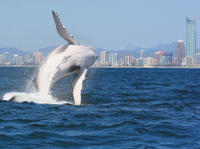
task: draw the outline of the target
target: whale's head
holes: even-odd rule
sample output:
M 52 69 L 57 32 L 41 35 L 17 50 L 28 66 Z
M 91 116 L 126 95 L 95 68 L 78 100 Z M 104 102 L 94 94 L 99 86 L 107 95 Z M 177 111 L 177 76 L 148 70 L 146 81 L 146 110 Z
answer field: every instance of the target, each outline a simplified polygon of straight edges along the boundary
M 55 52 L 51 55 L 51 59 L 55 59 L 55 57 L 59 57 L 58 61 L 54 62 L 57 63 L 56 68 L 56 72 L 55 72 L 53 77 L 55 81 L 66 76 L 67 76 L 80 70 L 87 69 L 94 64 L 97 58 L 97 56 L 94 51 L 92 47 L 81 45 L 67 45 L 69 46 L 65 47 L 58 48 L 56 52 Z M 50 59 L 49 57 L 48 59 Z
M 97 58 L 97 56 L 94 51 L 92 47 L 81 45 L 72 45 L 68 48 L 72 48 L 73 50 L 72 52 L 71 50 L 72 58 L 73 62 L 75 63 L 83 69 L 86 68 L 88 68 L 94 64 Z

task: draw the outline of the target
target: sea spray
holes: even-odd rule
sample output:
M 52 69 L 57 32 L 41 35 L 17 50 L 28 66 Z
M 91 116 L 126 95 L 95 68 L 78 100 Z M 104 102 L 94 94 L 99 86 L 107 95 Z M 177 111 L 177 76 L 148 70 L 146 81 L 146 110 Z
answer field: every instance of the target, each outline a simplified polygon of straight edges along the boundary
M 36 93 L 37 91 L 36 83 L 35 83 L 38 72 L 38 68 L 35 68 L 37 69 L 33 69 L 35 70 L 31 73 L 30 78 L 28 78 L 25 84 L 26 88 L 25 91 L 29 93 Z
M 60 104 L 58 105 L 65 104 L 73 104 L 73 103 L 66 101 L 59 101 L 52 97 L 53 96 L 47 95 L 43 95 L 38 93 L 34 93 L 18 92 L 9 92 L 5 94 L 4 94 L 2 99 L 6 101 L 14 101 L 19 103 L 26 102 L 30 103 L 45 104 Z

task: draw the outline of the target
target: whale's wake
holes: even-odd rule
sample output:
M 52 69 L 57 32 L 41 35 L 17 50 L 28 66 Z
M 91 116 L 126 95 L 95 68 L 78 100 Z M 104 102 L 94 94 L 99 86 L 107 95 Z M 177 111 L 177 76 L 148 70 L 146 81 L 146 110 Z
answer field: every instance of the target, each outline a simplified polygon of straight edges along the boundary
M 31 93 L 21 92 L 15 92 L 7 93 L 3 96 L 3 100 L 9 100 L 19 102 L 33 102 L 41 104 L 71 104 L 66 101 L 59 101 L 54 97 L 51 96 L 51 90 L 54 84 L 60 79 L 74 74 L 74 77 L 72 81 L 72 86 L 74 102 L 75 105 L 81 105 L 81 93 L 83 84 L 86 74 L 88 68 L 96 61 L 97 57 L 92 48 L 87 46 L 81 45 L 69 34 L 64 26 L 61 21 L 57 13 L 53 10 L 53 15 L 57 30 L 60 36 L 67 40 L 69 44 L 65 46 L 61 46 L 53 50 L 46 58 L 43 62 L 40 67 L 36 78 L 30 82 L 34 82 L 34 85 L 29 85 L 32 83 L 28 83 L 29 89 L 32 88 Z

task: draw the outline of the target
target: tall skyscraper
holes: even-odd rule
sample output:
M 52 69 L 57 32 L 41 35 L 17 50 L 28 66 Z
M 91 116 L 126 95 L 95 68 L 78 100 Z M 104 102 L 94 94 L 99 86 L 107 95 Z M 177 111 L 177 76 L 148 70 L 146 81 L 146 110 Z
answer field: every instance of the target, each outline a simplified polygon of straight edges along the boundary
M 164 54 L 164 52 L 162 51 L 157 51 L 153 54 L 155 54 L 156 64 L 157 65 L 161 65 L 161 59 Z
M 111 54 L 110 55 L 110 64 L 113 66 L 117 66 L 118 64 L 118 53 L 113 53 Z
M 166 65 L 171 65 L 172 63 L 172 53 L 170 53 L 166 52 L 165 54 L 164 52 L 164 55 L 166 59 Z
M 140 57 L 143 58 L 144 58 L 144 52 L 143 48 L 140 52 Z
M 20 65 L 24 64 L 22 56 L 20 56 L 16 54 L 14 54 L 12 60 L 12 64 L 19 65 Z
M 161 65 L 167 65 L 167 63 L 166 56 L 162 56 L 161 59 Z
M 106 51 L 101 51 L 100 56 L 100 64 L 103 66 L 107 66 L 109 63 L 109 53 Z
M 1 53 L 0 55 L 0 64 L 3 64 L 4 58 L 4 57 Z
M 37 52 L 34 52 L 35 64 L 40 64 L 42 60 L 42 53 L 39 52 L 39 51 L 35 51 Z
M 114 64 L 117 65 L 118 65 L 118 53 L 114 53 L 113 56 L 114 54 Z
M 123 65 L 126 66 L 131 66 L 131 54 L 130 53 L 123 56 Z
M 198 52 L 197 54 L 196 52 L 196 57 L 195 58 L 196 64 L 200 64 L 200 52 Z
M 145 59 L 145 64 L 143 65 L 148 66 L 153 66 L 154 64 L 154 59 L 152 57 L 148 57 L 146 58 Z
M 182 65 L 183 58 L 185 57 L 185 49 L 183 40 L 178 40 L 177 43 L 176 51 L 177 65 L 180 65 L 178 66 Z
M 193 59 L 195 58 L 196 50 L 196 35 L 195 24 L 195 20 L 192 18 L 187 17 L 186 20 L 186 47 L 185 56 L 188 57 L 192 57 Z

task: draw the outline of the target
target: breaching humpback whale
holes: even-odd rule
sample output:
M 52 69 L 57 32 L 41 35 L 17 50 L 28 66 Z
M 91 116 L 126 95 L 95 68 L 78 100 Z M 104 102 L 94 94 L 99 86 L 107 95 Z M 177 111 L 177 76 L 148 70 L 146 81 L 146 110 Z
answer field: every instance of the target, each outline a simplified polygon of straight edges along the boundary
M 54 11 L 52 11 L 54 19 L 58 34 L 67 41 L 68 41 L 68 45 L 58 47 L 52 51 L 41 65 L 39 69 L 38 75 L 36 79 L 36 85 L 38 89 L 38 92 L 42 94 L 49 94 L 50 90 L 55 82 L 62 78 L 63 78 L 72 74 L 75 74 L 74 78 L 72 81 L 73 96 L 76 105 L 80 105 L 81 101 L 80 97 L 75 97 L 80 95 L 82 85 L 82 81 L 84 80 L 87 69 L 92 65 L 93 65 L 97 58 L 97 57 L 92 47 L 90 47 L 82 45 L 74 39 L 72 35 L 70 35 L 64 25 L 62 24 L 58 14 Z

